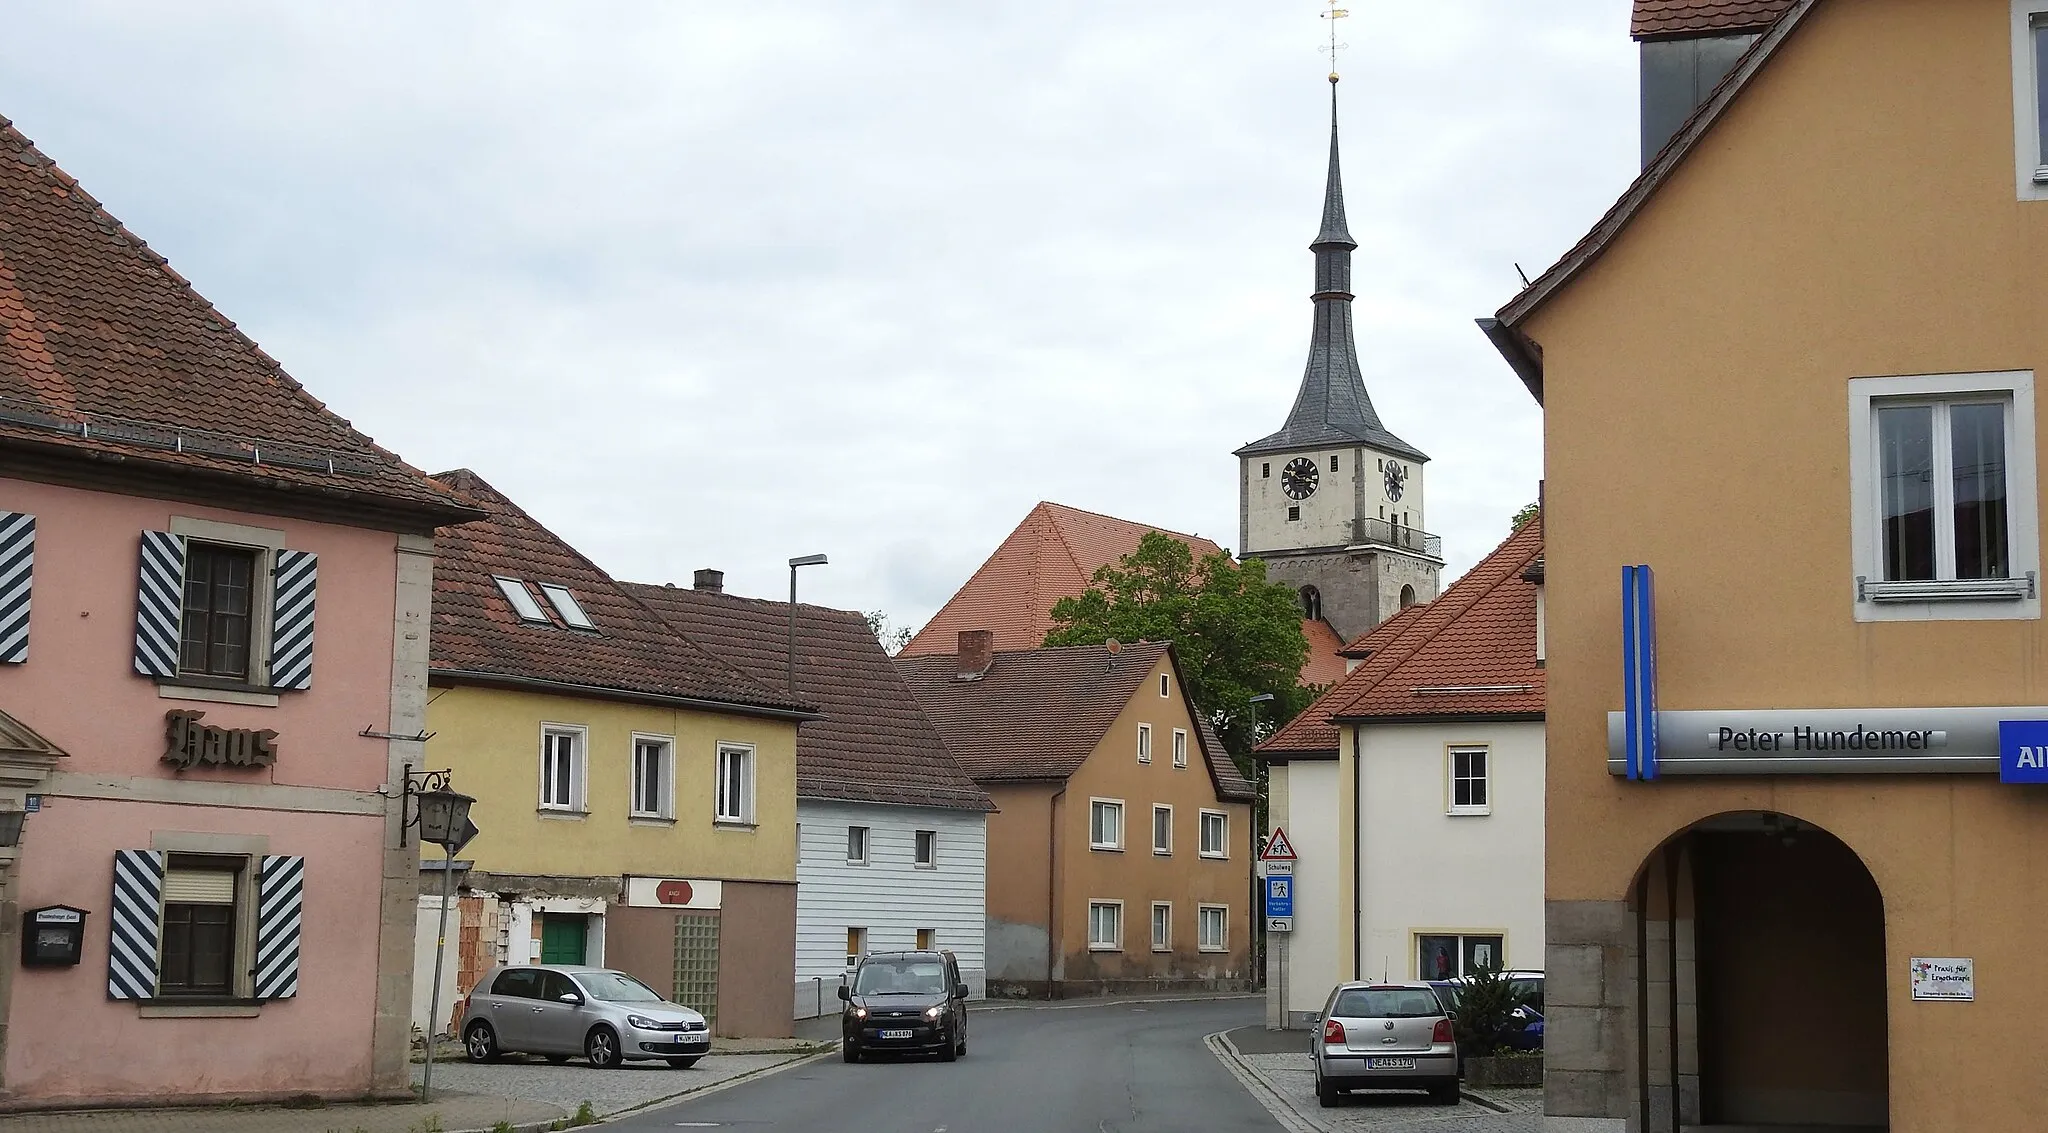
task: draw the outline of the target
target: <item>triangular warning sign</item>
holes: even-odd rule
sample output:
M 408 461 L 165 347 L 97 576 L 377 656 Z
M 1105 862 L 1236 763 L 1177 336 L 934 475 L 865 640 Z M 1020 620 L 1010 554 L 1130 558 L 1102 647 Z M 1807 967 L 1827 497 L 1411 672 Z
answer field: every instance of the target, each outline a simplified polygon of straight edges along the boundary
M 1276 828 L 1268 843 L 1266 850 L 1261 856 L 1263 860 L 1272 861 L 1277 860 L 1296 861 L 1296 854 L 1283 828 Z

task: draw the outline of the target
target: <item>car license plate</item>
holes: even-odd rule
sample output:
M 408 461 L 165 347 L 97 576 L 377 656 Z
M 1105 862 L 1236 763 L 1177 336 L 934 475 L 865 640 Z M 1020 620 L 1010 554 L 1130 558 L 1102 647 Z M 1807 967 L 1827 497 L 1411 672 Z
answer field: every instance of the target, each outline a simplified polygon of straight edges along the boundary
M 1417 1062 L 1412 1058 L 1401 1058 L 1379 1057 L 1367 1059 L 1368 1069 L 1385 1070 L 1414 1070 Z
M 879 1031 L 878 1037 L 882 1039 L 910 1039 L 913 1033 L 911 1029 L 886 1029 Z

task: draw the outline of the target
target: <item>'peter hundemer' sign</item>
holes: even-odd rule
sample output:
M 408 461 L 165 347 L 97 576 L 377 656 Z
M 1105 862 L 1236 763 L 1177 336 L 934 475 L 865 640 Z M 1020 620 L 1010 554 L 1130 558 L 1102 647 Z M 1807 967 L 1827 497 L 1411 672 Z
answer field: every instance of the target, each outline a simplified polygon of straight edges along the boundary
M 198 765 L 237 766 L 267 766 L 273 764 L 276 756 L 276 732 L 271 730 L 232 729 L 198 723 L 205 713 L 191 710 L 173 710 L 166 714 L 166 748 L 162 760 L 183 769 Z
M 1974 707 L 1661 711 L 1656 714 L 1661 775 L 1883 773 L 1994 773 L 2000 770 L 2000 724 L 2017 720 L 2048 720 L 2048 706 Z M 1623 713 L 1609 712 L 1609 770 L 1618 776 L 1627 773 Z

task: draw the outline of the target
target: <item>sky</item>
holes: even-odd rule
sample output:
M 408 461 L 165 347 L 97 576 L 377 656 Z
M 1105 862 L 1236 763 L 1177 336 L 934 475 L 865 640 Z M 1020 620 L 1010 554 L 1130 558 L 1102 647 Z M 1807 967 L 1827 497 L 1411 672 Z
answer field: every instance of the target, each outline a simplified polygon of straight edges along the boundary
M 724 569 L 729 592 L 780 597 L 792 555 L 830 555 L 802 575 L 802 598 L 921 626 L 1040 499 L 1237 543 L 1236 448 L 1279 427 L 1292 403 L 1309 342 L 1312 253 L 1328 149 L 1327 23 L 1317 0 L 1046 0 L 1010 5 L 911 0 L 244 3 L 127 1 L 18 4 L 0 41 L 0 111 L 328 405 L 420 469 L 472 468 L 618 578 L 688 584 L 696 567 Z M 1637 172 L 1636 65 L 1625 0 L 1351 0 L 1337 59 L 1359 343 L 1369 393 L 1390 430 L 1429 454 L 1426 527 L 1444 536 L 1447 582 L 1496 545 L 1541 478 L 1540 410 L 1474 326 L 1580 238 Z

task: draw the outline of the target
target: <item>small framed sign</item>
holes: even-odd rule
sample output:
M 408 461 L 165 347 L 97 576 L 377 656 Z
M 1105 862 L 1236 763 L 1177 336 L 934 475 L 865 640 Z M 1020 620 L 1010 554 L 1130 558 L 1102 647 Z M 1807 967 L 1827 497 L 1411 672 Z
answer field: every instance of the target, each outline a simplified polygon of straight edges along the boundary
M 1966 1002 L 1974 1000 L 1973 958 L 1933 958 L 1915 957 L 1910 960 L 1911 976 L 1911 999 L 1916 1000 L 1955 1001 Z

